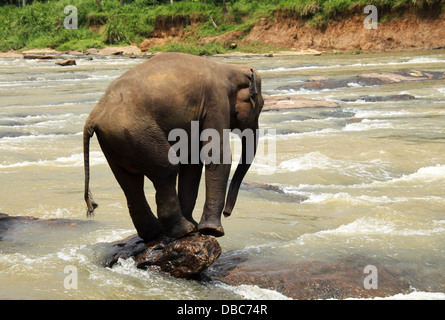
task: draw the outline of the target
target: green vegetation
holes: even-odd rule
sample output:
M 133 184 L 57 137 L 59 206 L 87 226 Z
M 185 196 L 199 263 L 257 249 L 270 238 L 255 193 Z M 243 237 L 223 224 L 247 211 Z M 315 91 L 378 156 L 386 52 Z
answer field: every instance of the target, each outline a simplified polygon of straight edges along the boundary
M 281 16 L 310 22 L 315 27 L 325 26 L 331 20 L 347 17 L 354 13 L 363 13 L 364 6 L 371 4 L 379 8 L 379 19 L 385 14 L 398 13 L 409 10 L 414 13 L 435 11 L 442 12 L 445 0 L 230 0 L 174 0 L 172 5 L 169 0 L 124 0 L 66 0 L 26 1 L 27 5 L 18 7 L 24 0 L 0 0 L 0 51 L 50 47 L 61 51 L 71 50 L 84 50 L 91 47 L 100 48 L 109 45 L 128 45 L 132 43 L 138 44 L 159 28 L 177 25 L 185 30 L 180 43 L 170 42 L 163 46 L 150 49 L 160 51 L 180 51 L 198 54 L 209 54 L 225 52 L 232 50 L 226 43 L 200 41 L 206 37 L 213 37 L 235 31 L 246 35 L 258 19 L 265 17 L 274 18 L 278 11 Z M 78 29 L 64 29 L 64 19 L 69 15 L 64 13 L 64 8 L 69 5 L 77 6 Z M 270 47 L 264 48 L 260 45 L 251 44 L 236 50 L 247 51 L 269 51 L 275 49 Z

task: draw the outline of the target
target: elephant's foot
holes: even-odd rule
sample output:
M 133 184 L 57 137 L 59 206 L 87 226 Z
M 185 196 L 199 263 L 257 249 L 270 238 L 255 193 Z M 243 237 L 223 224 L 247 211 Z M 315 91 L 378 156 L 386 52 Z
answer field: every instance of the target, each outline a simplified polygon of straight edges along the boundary
M 136 219 L 134 220 L 134 224 L 137 231 L 139 237 L 142 238 L 145 243 L 147 243 L 151 241 L 162 233 L 162 230 L 160 225 L 157 219 L 153 216 L 153 219 L 141 221 Z M 134 216 L 133 214 L 132 219 Z
M 217 237 L 225 236 L 224 235 L 225 233 L 223 227 L 222 227 L 220 219 L 204 219 L 202 218 L 198 226 L 198 231 L 202 234 L 207 235 L 211 235 Z
M 161 221 L 162 228 L 165 235 L 172 238 L 180 238 L 185 236 L 191 233 L 196 232 L 196 225 L 195 225 L 189 221 L 183 218 L 173 223 L 169 221 L 164 221 L 164 223 Z
M 162 234 L 162 231 L 159 227 L 159 229 L 152 232 L 147 232 L 141 233 L 143 232 L 138 232 L 138 236 L 143 239 L 144 243 L 147 243 L 151 241 L 161 234 Z
M 198 223 L 194 220 L 192 216 L 187 216 L 183 215 L 185 219 L 192 223 L 195 227 L 196 228 L 198 227 Z

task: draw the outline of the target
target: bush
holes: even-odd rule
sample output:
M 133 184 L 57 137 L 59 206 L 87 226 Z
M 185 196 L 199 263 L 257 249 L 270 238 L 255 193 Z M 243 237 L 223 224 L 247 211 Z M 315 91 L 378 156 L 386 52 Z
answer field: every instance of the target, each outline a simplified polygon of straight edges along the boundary
M 108 44 L 114 44 L 129 43 L 129 37 L 127 34 L 125 25 L 122 20 L 116 17 L 112 17 L 107 23 L 105 29 L 103 41 Z

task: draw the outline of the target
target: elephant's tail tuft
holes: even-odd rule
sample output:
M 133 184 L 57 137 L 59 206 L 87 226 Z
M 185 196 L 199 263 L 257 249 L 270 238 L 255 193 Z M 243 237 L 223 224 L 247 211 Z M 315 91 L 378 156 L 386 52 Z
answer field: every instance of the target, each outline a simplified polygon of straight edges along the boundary
M 94 209 L 98 207 L 98 204 L 93 201 L 91 193 L 89 189 L 89 178 L 90 174 L 89 161 L 89 151 L 90 139 L 94 133 L 94 127 L 90 126 L 87 121 L 84 130 L 83 139 L 84 155 L 84 159 L 85 181 L 84 198 L 87 205 L 87 211 L 86 215 L 88 219 L 94 216 Z

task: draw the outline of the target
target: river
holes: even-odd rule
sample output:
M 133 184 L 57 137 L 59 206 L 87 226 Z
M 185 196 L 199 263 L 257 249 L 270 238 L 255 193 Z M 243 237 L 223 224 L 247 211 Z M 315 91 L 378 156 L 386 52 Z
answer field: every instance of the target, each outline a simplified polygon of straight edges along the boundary
M 260 127 L 266 131 L 274 129 L 277 135 L 264 137 L 275 142 L 275 163 L 260 160 L 254 163 L 245 180 L 249 182 L 272 184 L 282 192 L 245 187 L 241 190 L 232 216 L 222 220 L 227 235 L 218 239 L 224 253 L 236 252 L 291 261 L 314 259 L 330 260 L 342 256 L 360 255 L 384 266 L 402 268 L 410 271 L 415 282 L 411 291 L 421 298 L 445 297 L 445 79 L 374 86 L 349 85 L 341 88 L 316 90 L 284 89 L 286 85 L 302 83 L 314 76 L 344 79 L 371 72 L 391 72 L 403 70 L 445 71 L 445 52 L 393 53 L 349 55 L 292 56 L 236 58 L 213 57 L 219 61 L 248 64 L 258 68 L 263 80 L 263 93 L 271 95 L 291 95 L 339 102 L 340 108 L 312 108 L 263 112 L 260 117 Z M 82 131 L 87 116 L 113 80 L 144 60 L 121 57 L 76 57 L 77 66 L 61 67 L 48 60 L 0 59 L 0 212 L 15 216 L 32 216 L 44 219 L 61 218 L 86 221 L 81 227 L 45 232 L 37 227 L 20 229 L 4 237 L 0 244 L 0 298 L 33 299 L 287 299 L 283 294 L 251 285 L 231 286 L 220 283 L 176 279 L 160 273 L 136 269 L 131 261 L 122 261 L 112 268 L 106 268 L 100 262 L 98 249 L 94 244 L 119 240 L 136 233 L 127 211 L 125 199 L 106 162 L 95 137 L 91 141 L 91 190 L 99 206 L 94 219 L 87 222 L 83 191 Z M 356 98 L 362 96 L 382 96 L 408 94 L 416 98 L 405 101 L 371 102 Z M 76 289 L 66 285 L 67 267 L 74 268 L 78 277 Z M 204 200 L 203 180 L 194 214 L 199 219 Z M 146 183 L 147 200 L 154 206 L 153 186 Z

